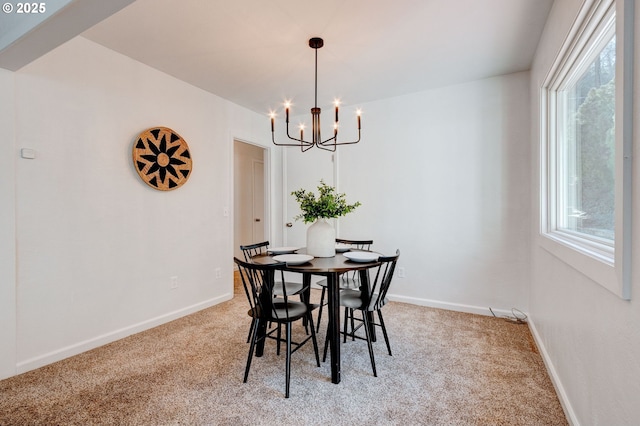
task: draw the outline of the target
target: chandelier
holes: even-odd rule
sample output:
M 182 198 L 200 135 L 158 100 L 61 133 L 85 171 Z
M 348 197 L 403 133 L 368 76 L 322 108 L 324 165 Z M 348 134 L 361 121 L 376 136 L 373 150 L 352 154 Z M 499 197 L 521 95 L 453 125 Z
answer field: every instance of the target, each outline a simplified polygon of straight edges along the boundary
M 312 118 L 311 141 L 304 140 L 304 125 L 300 125 L 300 138 L 291 137 L 289 130 L 289 115 L 291 104 L 288 100 L 284 103 L 285 110 L 287 137 L 294 142 L 284 143 L 277 143 L 275 140 L 274 130 L 275 124 L 275 112 L 270 113 L 271 122 L 272 142 L 278 146 L 293 146 L 300 147 L 303 153 L 315 146 L 328 151 L 336 151 L 336 146 L 341 145 L 354 144 L 360 142 L 361 124 L 361 113 L 359 109 L 357 112 L 357 121 L 358 139 L 350 142 L 338 142 L 339 104 L 339 100 L 334 100 L 335 110 L 335 120 L 333 128 L 333 136 L 323 141 L 321 137 L 321 129 L 320 120 L 321 110 L 318 106 L 317 97 L 317 77 L 318 49 L 323 47 L 324 42 L 322 38 L 314 37 L 309 40 L 309 46 L 315 50 L 315 103 L 311 111 Z

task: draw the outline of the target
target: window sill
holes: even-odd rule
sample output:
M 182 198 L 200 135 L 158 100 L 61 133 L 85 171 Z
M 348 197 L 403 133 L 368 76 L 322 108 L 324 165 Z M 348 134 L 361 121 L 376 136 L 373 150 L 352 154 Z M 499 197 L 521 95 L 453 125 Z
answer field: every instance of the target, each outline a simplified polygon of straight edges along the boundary
M 584 275 L 607 289 L 615 294 L 619 294 L 619 287 L 614 260 L 613 253 L 609 254 L 598 251 L 587 250 L 582 246 L 552 233 L 540 234 L 539 245 L 548 252 Z

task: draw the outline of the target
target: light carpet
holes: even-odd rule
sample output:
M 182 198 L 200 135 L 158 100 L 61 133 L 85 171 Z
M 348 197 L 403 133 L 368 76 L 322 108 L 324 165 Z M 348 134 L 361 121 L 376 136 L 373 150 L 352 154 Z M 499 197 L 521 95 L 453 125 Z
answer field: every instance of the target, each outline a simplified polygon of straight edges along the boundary
M 302 425 L 359 423 L 377 425 L 566 425 L 567 421 L 527 325 L 515 324 L 501 319 L 392 302 L 383 309 L 394 356 L 388 356 L 382 337 L 374 345 L 378 377 L 373 377 L 365 341 L 357 340 L 342 344 L 342 380 L 340 384 L 331 384 L 329 362 L 316 367 L 311 343 L 292 355 L 291 398 L 284 399 L 284 355 L 275 356 L 275 341 L 268 341 L 263 357 L 254 359 L 247 384 L 242 382 L 248 347 L 246 339 L 250 321 L 245 297 L 236 285 L 236 296 L 232 300 L 155 328 L 33 371 L 0 382 L 0 425 Z M 319 335 L 321 351 L 326 329 L 322 326 Z M 293 334 L 301 337 L 305 330 L 298 325 Z M 312 297 L 319 298 L 319 293 L 314 290 Z

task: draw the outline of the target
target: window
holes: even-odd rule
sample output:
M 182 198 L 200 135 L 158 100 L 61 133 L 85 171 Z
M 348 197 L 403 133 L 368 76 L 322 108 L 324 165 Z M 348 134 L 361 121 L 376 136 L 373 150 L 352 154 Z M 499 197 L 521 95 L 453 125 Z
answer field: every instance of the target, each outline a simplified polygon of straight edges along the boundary
M 630 0 L 596 0 L 586 2 L 579 18 L 543 86 L 541 105 L 543 109 L 541 173 L 542 181 L 541 223 L 542 245 L 551 252 L 623 298 L 629 298 L 630 276 L 630 177 L 632 65 L 631 21 L 623 32 L 624 16 L 634 16 L 626 8 L 634 6 Z M 616 19 L 616 10 L 623 19 Z
M 580 238 L 592 239 L 613 247 L 614 239 L 615 187 L 615 133 L 614 129 L 615 111 L 615 35 L 606 33 L 606 44 L 596 52 L 595 58 L 572 75 L 566 86 L 557 90 L 557 111 L 558 123 L 556 141 L 558 161 L 556 165 L 558 178 L 557 189 L 556 230 L 579 234 Z

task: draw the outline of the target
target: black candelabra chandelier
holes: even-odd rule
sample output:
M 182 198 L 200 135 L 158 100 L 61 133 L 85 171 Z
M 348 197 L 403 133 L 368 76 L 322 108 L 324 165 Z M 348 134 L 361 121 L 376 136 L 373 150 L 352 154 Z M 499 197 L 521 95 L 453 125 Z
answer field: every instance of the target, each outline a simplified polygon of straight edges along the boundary
M 289 101 L 285 102 L 285 109 L 287 137 L 294 142 L 284 143 L 277 143 L 275 140 L 274 130 L 275 124 L 275 113 L 271 112 L 271 124 L 272 140 L 275 145 L 280 146 L 293 146 L 300 147 L 302 152 L 306 151 L 315 146 L 322 149 L 330 151 L 336 151 L 336 146 L 341 145 L 354 144 L 360 142 L 361 126 L 361 113 L 359 109 L 357 112 L 357 124 L 358 136 L 357 140 L 349 142 L 338 142 L 339 104 L 339 100 L 335 100 L 335 119 L 333 132 L 333 136 L 323 141 L 321 137 L 321 129 L 320 120 L 321 110 L 318 106 L 317 97 L 317 77 L 318 49 L 323 47 L 324 42 L 322 38 L 314 37 L 309 40 L 309 46 L 315 50 L 315 103 L 313 108 L 311 108 L 312 120 L 312 137 L 311 141 L 304 140 L 304 125 L 300 125 L 300 138 L 291 137 L 289 130 L 289 114 L 291 105 Z

